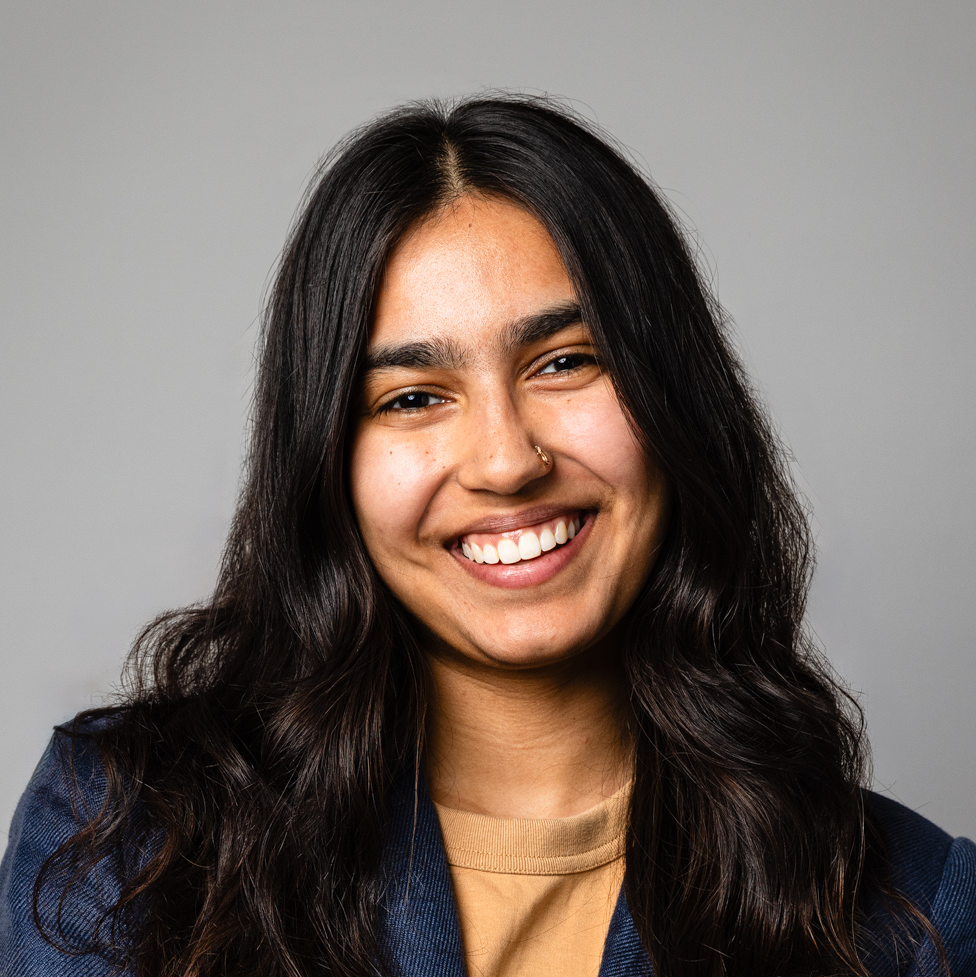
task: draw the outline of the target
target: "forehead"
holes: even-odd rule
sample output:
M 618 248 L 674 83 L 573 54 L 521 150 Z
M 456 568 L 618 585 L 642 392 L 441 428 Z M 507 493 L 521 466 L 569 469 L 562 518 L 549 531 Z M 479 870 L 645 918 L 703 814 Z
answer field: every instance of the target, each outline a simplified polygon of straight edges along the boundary
M 409 231 L 390 255 L 379 291 L 370 343 L 371 347 L 442 337 L 461 347 L 499 346 L 503 333 L 511 324 L 551 308 L 575 303 L 575 293 L 556 246 L 540 222 L 521 207 L 499 198 L 467 195 Z

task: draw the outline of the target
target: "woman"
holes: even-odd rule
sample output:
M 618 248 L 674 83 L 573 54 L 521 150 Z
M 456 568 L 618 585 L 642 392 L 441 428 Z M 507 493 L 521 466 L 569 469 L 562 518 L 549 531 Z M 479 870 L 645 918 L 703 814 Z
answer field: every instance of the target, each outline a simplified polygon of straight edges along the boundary
M 156 620 L 134 648 L 136 686 L 121 709 L 89 712 L 58 733 L 19 809 L 5 866 L 4 962 L 13 973 L 181 975 L 570 974 L 750 975 L 976 973 L 976 847 L 861 789 L 865 749 L 855 709 L 820 664 L 801 627 L 810 562 L 807 526 L 770 435 L 676 226 L 647 183 L 591 128 L 538 99 L 490 98 L 400 110 L 358 131 L 328 160 L 287 245 L 268 310 L 248 477 L 212 601 Z

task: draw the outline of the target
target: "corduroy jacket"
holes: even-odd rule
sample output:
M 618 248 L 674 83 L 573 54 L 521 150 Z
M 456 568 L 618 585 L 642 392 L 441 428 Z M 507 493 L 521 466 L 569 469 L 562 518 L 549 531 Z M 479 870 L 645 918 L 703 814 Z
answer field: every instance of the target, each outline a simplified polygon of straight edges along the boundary
M 436 812 L 422 781 L 416 798 L 412 784 L 405 783 L 393 795 L 391 829 L 385 857 L 390 882 L 385 903 L 385 941 L 388 954 L 401 977 L 465 977 L 466 971 L 455 902 Z M 111 963 L 95 956 L 67 956 L 49 945 L 36 930 L 31 909 L 33 885 L 43 861 L 80 827 L 78 805 L 73 808 L 62 761 L 68 738 L 57 733 L 20 801 L 11 826 L 9 844 L 0 869 L 0 977 L 109 977 L 116 972 Z M 885 832 L 894 884 L 926 913 L 940 934 L 950 962 L 952 977 L 976 977 L 976 845 L 966 839 L 954 839 L 936 826 L 892 800 L 870 793 L 867 800 Z M 621 891 L 608 932 L 599 977 L 642 977 L 653 973 Z M 925 940 L 910 955 L 886 945 L 883 937 L 866 962 L 879 977 L 919 977 L 935 972 L 933 947 Z M 96 810 L 106 785 L 96 749 L 74 744 L 74 773 L 91 810 Z M 120 881 L 100 876 L 98 902 L 111 898 Z M 65 919 L 69 935 L 82 936 L 86 907 L 82 901 L 75 934 L 71 933 L 73 918 Z M 93 881 L 90 898 L 96 900 Z

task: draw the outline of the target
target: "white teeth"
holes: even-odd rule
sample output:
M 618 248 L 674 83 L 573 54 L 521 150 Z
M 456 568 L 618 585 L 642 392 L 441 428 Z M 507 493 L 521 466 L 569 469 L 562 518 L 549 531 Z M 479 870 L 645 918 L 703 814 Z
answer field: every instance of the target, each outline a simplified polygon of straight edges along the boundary
M 521 559 L 525 560 L 532 559 L 541 555 L 542 551 L 539 538 L 534 532 L 528 531 L 522 533 L 518 541 L 518 549 Z
M 502 563 L 508 565 L 525 560 L 532 560 L 575 538 L 581 528 L 582 518 L 578 516 L 567 519 L 558 519 L 552 529 L 548 523 L 537 533 L 531 530 L 522 530 L 517 537 L 503 536 L 496 544 L 486 543 L 483 548 L 474 542 L 459 540 L 460 548 L 464 557 L 472 562 L 492 564 Z
M 504 538 L 499 541 L 498 548 L 498 557 L 503 564 L 513 564 L 520 561 L 522 557 L 515 542 L 509 538 Z

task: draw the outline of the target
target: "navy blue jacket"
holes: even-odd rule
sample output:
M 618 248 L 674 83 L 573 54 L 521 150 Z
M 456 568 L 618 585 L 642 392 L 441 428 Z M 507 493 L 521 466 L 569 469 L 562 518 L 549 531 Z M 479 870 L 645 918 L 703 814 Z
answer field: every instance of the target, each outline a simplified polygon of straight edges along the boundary
M 385 928 L 387 950 L 403 977 L 466 977 L 455 903 L 436 812 L 424 787 L 416 801 L 416 832 L 414 828 L 415 799 L 411 784 L 394 795 L 390 841 L 384 856 L 392 883 L 387 896 Z M 32 887 L 43 860 L 78 829 L 80 814 L 73 811 L 57 745 L 68 741 L 57 735 L 38 767 L 14 815 L 7 852 L 0 867 L 0 977 L 108 977 L 116 972 L 108 962 L 92 956 L 68 957 L 49 946 L 36 931 L 31 914 Z M 871 794 L 868 799 L 883 829 L 890 852 L 894 884 L 927 913 L 943 939 L 954 977 L 976 977 L 976 845 L 965 839 L 955 840 L 925 819 L 893 801 Z M 636 977 L 653 973 L 621 892 L 610 925 L 599 977 Z M 75 773 L 89 804 L 95 811 L 106 784 L 95 747 L 75 747 Z M 926 943 L 909 959 L 896 961 L 883 951 L 869 961 L 879 977 L 918 977 L 920 964 L 932 960 L 932 947 Z M 113 899 L 119 881 L 102 875 L 97 900 Z

